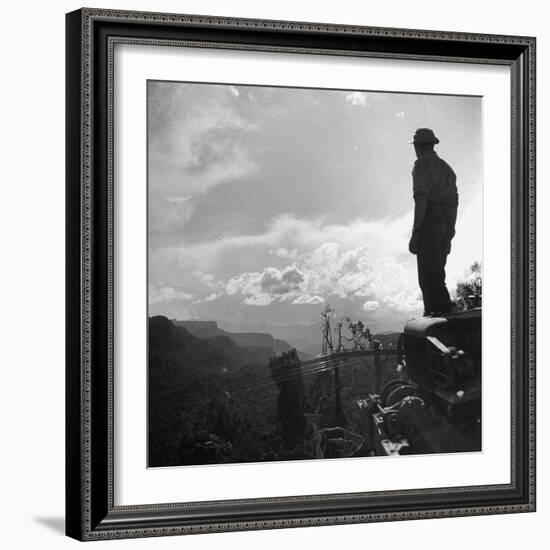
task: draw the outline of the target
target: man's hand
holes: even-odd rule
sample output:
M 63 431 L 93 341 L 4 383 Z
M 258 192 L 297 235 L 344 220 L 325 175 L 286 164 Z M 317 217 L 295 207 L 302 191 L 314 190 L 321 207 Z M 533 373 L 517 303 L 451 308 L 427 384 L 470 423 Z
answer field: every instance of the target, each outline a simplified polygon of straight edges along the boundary
M 423 196 L 417 196 L 415 200 L 414 219 L 412 235 L 409 244 L 409 251 L 413 254 L 417 254 L 419 249 L 420 231 L 427 211 L 428 203 L 427 199 Z
M 415 255 L 418 253 L 419 247 L 419 232 L 413 230 L 413 231 L 409 244 L 409 249 L 410 253 Z

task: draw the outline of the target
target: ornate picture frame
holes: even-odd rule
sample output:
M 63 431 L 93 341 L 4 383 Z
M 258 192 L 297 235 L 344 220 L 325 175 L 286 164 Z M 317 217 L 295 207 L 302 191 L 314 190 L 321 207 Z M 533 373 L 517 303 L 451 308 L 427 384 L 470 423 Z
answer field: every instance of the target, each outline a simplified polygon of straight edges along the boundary
M 66 191 L 67 225 L 66 258 L 66 535 L 81 540 L 94 540 L 400 520 L 535 511 L 535 479 L 535 38 L 279 21 L 121 11 L 86 8 L 67 14 L 66 57 Z M 114 50 L 117 44 L 134 44 L 156 48 L 170 46 L 326 55 L 338 58 L 357 57 L 506 66 L 510 68 L 511 188 L 511 320 L 510 483 L 452 487 L 353 492 L 191 502 L 182 493 L 180 502 L 144 502 L 133 505 L 117 505 L 114 492 L 116 474 L 114 400 L 116 325 L 114 319 L 114 260 L 118 251 L 114 245 L 114 218 L 115 154 L 113 143 L 116 120 L 113 85 L 115 78 Z

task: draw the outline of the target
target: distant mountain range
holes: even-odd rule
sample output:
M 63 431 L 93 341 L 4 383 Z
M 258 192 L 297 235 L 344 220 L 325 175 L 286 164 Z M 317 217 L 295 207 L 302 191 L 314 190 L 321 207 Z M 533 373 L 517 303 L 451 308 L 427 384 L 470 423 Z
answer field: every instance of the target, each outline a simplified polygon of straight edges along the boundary
M 283 340 L 292 347 L 308 355 L 315 355 L 321 352 L 321 331 L 320 324 L 297 324 L 282 326 L 266 322 L 261 323 L 250 326 L 242 322 L 235 322 L 224 320 L 217 320 L 218 325 L 227 331 L 235 333 L 249 332 L 258 332 L 270 334 L 276 339 Z
M 174 325 L 183 327 L 191 334 L 199 338 L 207 338 L 215 336 L 224 336 L 229 338 L 239 346 L 251 348 L 255 347 L 270 348 L 277 356 L 295 347 L 302 359 L 321 353 L 322 340 L 320 324 L 280 326 L 264 322 L 256 327 L 250 327 L 235 322 L 208 320 L 174 320 Z M 388 330 L 374 334 L 374 339 L 381 341 L 385 348 L 390 341 L 395 347 L 400 333 L 396 331 Z
M 218 336 L 223 336 L 229 338 L 239 346 L 250 348 L 270 348 L 276 356 L 277 355 L 291 350 L 293 346 L 281 339 L 274 338 L 271 334 L 256 332 L 232 332 L 220 329 L 216 321 L 188 320 L 171 320 L 175 325 L 185 328 L 189 333 L 198 338 L 210 338 Z
M 162 316 L 149 318 L 149 359 L 148 363 L 149 409 L 149 467 L 212 463 L 232 461 L 260 460 L 265 452 L 265 433 L 272 431 L 276 423 L 275 417 L 277 389 L 270 376 L 269 359 L 275 354 L 271 347 L 237 345 L 232 339 L 220 333 L 198 339 L 183 326 L 179 326 Z M 246 386 L 258 387 L 261 391 L 246 391 Z M 242 390 L 233 395 L 235 388 Z
M 217 323 L 220 328 L 227 331 L 240 333 L 243 332 L 258 332 L 271 334 L 274 338 L 283 340 L 293 347 L 300 351 L 310 355 L 315 355 L 321 353 L 322 338 L 321 325 L 321 319 L 318 323 L 306 324 L 295 324 L 283 326 L 268 322 L 254 323 L 249 323 L 245 320 L 234 320 L 216 319 Z M 379 322 L 372 325 L 368 321 L 365 323 L 375 335 L 375 338 L 385 342 L 389 335 L 397 336 L 407 320 L 406 318 L 383 324 Z
M 213 334 L 209 336 L 197 337 L 184 327 L 180 326 L 163 316 L 156 316 L 149 319 L 149 351 L 150 373 L 158 374 L 161 385 L 169 379 L 168 387 L 175 383 L 184 382 L 198 373 L 202 376 L 206 369 L 211 376 L 222 376 L 248 365 L 266 365 L 275 353 L 270 346 L 246 346 L 236 344 L 234 340 L 223 334 Z

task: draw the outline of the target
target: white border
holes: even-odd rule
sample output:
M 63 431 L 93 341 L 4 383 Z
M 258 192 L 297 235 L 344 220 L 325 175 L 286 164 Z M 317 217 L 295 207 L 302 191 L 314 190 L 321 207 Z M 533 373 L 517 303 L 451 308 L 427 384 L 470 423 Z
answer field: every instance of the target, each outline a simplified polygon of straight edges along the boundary
M 115 49 L 115 180 L 115 269 L 114 456 L 115 505 L 249 498 L 507 483 L 510 479 L 510 318 L 510 74 L 509 67 L 289 54 L 272 54 L 242 51 L 117 45 Z M 224 82 L 231 83 L 483 95 L 484 161 L 484 236 L 483 403 L 483 452 L 398 458 L 366 458 L 151 469 L 146 468 L 146 79 Z

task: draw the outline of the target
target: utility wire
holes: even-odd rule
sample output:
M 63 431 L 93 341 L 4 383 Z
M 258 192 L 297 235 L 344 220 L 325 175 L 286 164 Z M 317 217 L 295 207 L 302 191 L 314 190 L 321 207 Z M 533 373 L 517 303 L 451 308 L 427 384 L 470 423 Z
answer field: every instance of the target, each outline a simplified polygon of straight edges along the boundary
M 379 355 L 387 355 L 384 360 L 381 366 L 385 365 L 390 356 L 398 355 L 397 350 L 383 350 L 372 353 L 364 352 L 346 352 L 318 357 L 322 360 L 317 362 L 310 361 L 308 367 L 303 369 L 303 363 L 296 363 L 300 368 L 293 372 L 273 380 L 271 376 L 258 379 L 253 382 L 231 388 L 227 387 L 224 391 L 233 394 L 253 389 L 257 389 L 292 380 L 297 378 L 334 370 L 336 368 L 364 365 L 366 367 L 373 366 L 365 362 L 363 357 Z M 195 396 L 191 399 L 182 399 L 186 405 L 204 401 L 209 394 L 205 393 L 200 397 Z M 179 394 L 184 388 L 181 386 L 171 390 L 169 394 L 174 397 Z M 170 398 L 165 393 L 164 398 Z

